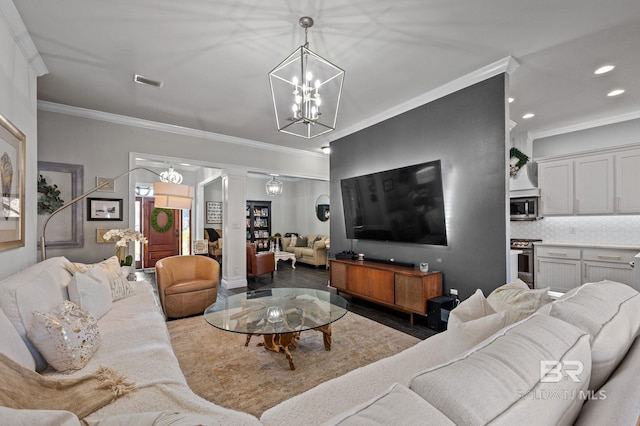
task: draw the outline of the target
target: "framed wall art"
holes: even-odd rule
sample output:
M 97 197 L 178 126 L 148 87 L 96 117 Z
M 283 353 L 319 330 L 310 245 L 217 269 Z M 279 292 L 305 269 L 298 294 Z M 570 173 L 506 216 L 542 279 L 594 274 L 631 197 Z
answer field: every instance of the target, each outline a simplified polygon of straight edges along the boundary
M 0 218 L 0 251 L 24 246 L 25 220 L 24 210 L 25 206 L 25 154 L 26 136 L 8 120 L 0 114 L 0 180 L 2 212 Z
M 222 202 L 210 201 L 206 201 L 206 218 L 207 224 L 222 223 Z
M 41 238 L 44 224 L 52 213 L 65 204 L 70 202 L 83 193 L 84 169 L 82 165 L 38 161 L 38 179 L 37 183 L 38 199 L 37 207 L 38 213 L 38 228 L 37 237 Z M 46 229 L 46 243 L 48 248 L 63 248 L 80 247 L 84 246 L 83 225 L 83 202 L 77 202 L 71 206 L 57 213 L 49 222 Z
M 100 189 L 99 188 L 98 192 L 115 192 L 115 179 L 113 178 L 101 177 L 96 177 L 96 186 L 100 186 L 102 184 L 106 183 L 106 185 Z
M 90 198 L 87 198 L 87 207 L 88 211 L 87 218 L 88 221 L 122 221 L 123 199 Z
M 98 244 L 102 244 L 107 243 L 114 244 L 115 242 L 111 240 L 105 240 L 104 238 L 104 234 L 110 230 L 112 228 L 98 228 L 96 231 L 96 241 Z

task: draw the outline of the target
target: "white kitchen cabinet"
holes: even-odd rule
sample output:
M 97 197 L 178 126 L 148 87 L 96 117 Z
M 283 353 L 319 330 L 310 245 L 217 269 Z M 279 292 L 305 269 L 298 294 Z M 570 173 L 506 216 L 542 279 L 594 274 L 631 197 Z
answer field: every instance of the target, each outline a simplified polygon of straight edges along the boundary
M 574 191 L 574 182 L 573 159 L 569 160 L 561 160 L 539 163 L 538 167 L 541 207 L 541 211 L 542 215 L 573 215 L 575 202 Z
M 590 246 L 586 247 L 556 244 L 541 244 L 535 244 L 535 256 L 536 268 L 534 276 L 534 288 L 542 288 L 549 287 L 554 291 L 565 292 L 584 283 L 605 280 L 617 281 L 635 287 L 640 283 L 636 283 L 637 275 L 632 264 L 636 256 L 640 250 L 633 248 L 617 248 Z
M 621 282 L 633 286 L 635 278 L 634 268 L 630 265 L 634 260 L 634 256 L 639 252 L 636 250 L 630 250 L 599 248 L 586 248 L 582 250 L 583 272 L 583 282 L 594 282 L 606 279 Z
M 617 153 L 615 157 L 616 209 L 617 213 L 640 213 L 640 149 L 632 149 Z
M 576 158 L 574 163 L 575 171 L 575 213 L 579 215 L 582 214 L 614 214 L 614 156 L 611 154 L 601 155 L 593 155 Z
M 640 148 L 636 146 L 605 150 L 579 155 L 567 155 L 560 157 L 540 159 L 538 163 L 540 198 L 540 212 L 544 216 L 632 214 L 640 214 Z
M 550 287 L 551 291 L 565 292 L 581 284 L 581 253 L 579 248 L 565 247 L 561 247 L 535 246 L 535 256 L 536 268 L 534 276 L 535 278 L 535 288 L 543 288 Z

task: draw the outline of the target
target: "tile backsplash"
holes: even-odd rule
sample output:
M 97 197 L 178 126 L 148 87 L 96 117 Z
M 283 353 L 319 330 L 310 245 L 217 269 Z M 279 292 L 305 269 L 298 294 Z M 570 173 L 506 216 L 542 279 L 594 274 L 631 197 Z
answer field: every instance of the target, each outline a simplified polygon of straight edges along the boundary
M 620 215 L 616 216 L 581 216 L 559 217 L 546 217 L 538 221 L 526 222 L 520 222 L 514 221 L 510 222 L 511 232 L 511 238 L 541 239 L 545 242 L 630 245 L 640 246 L 640 216 L 636 215 L 631 216 Z

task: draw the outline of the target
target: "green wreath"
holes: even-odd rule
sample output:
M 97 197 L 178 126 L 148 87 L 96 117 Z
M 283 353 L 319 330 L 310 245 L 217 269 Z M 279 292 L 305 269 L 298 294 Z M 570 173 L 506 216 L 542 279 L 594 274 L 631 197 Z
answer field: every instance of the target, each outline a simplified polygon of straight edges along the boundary
M 171 210 L 162 208 L 154 208 L 151 214 L 150 219 L 151 226 L 156 232 L 161 233 L 166 232 L 171 229 L 174 223 L 174 217 Z M 167 218 L 167 222 L 164 226 L 160 227 L 157 220 L 158 218 L 158 214 L 162 212 L 166 213 Z
M 515 164 L 510 167 L 510 175 L 515 176 L 520 169 L 529 162 L 529 157 L 518 149 L 513 146 L 510 150 L 510 158 L 515 158 L 519 161 Z

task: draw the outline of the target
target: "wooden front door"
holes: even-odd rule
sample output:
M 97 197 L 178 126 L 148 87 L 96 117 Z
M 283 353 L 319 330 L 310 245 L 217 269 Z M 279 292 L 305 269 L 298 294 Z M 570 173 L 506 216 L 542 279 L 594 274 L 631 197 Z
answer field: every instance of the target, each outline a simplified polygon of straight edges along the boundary
M 164 232 L 157 232 L 151 225 L 151 218 L 154 208 L 154 198 L 145 198 L 143 207 L 144 225 L 144 233 L 148 240 L 148 244 L 144 245 L 144 268 L 150 268 L 155 267 L 155 263 L 162 258 L 180 254 L 180 240 L 181 216 L 177 210 L 162 209 L 157 215 L 156 220 L 158 227 L 162 228 L 166 226 L 171 219 L 173 219 L 173 224 L 169 229 Z

